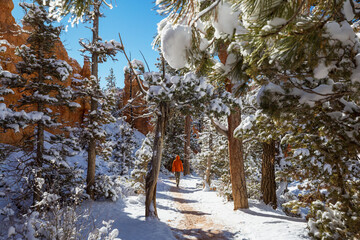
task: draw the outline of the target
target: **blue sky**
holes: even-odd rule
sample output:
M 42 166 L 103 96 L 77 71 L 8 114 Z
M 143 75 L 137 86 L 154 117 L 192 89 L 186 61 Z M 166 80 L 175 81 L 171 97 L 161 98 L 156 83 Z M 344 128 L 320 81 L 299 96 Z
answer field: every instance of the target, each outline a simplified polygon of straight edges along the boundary
M 113 4 L 114 8 L 111 10 L 104 7 L 103 10 L 105 17 L 100 19 L 100 35 L 104 41 L 114 39 L 119 42 L 118 33 L 120 33 L 128 55 L 133 59 L 143 60 L 139 50 L 143 53 L 152 71 L 156 70 L 154 65 L 158 56 L 158 52 L 152 49 L 151 45 L 153 38 L 156 34 L 157 24 L 162 18 L 153 9 L 155 5 L 152 0 L 116 0 Z M 90 29 L 86 28 L 83 23 L 73 28 L 69 25 L 67 32 L 62 32 L 61 39 L 65 47 L 68 51 L 69 56 L 77 60 L 83 66 L 83 57 L 79 51 L 81 47 L 78 42 L 80 38 L 86 38 L 91 39 L 91 33 Z M 109 75 L 110 68 L 113 68 L 116 76 L 116 83 L 118 87 L 123 87 L 123 78 L 124 80 L 123 68 L 127 63 L 124 56 L 120 52 L 117 56 L 118 61 L 113 62 L 110 58 L 106 63 L 101 64 L 99 68 L 99 76 L 101 79 L 101 86 L 105 88 L 105 77 Z M 22 8 L 18 6 L 19 0 L 13 0 L 15 7 L 12 13 L 18 23 L 24 14 Z M 61 23 L 66 26 L 66 20 Z

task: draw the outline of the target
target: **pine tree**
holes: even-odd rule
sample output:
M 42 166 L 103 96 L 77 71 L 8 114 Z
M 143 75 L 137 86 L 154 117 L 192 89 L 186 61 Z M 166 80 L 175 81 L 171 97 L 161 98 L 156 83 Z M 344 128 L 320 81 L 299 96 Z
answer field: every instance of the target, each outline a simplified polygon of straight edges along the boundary
M 115 82 L 116 78 L 114 74 L 113 68 L 111 68 L 110 71 L 109 75 L 105 78 L 105 79 L 107 83 L 106 88 L 108 89 L 112 89 L 116 88 L 116 86 Z
M 101 150 L 100 143 L 105 141 L 106 136 L 104 132 L 101 128 L 102 125 L 114 120 L 110 113 L 111 109 L 108 101 L 105 100 L 103 107 L 108 105 L 108 109 L 102 108 L 101 102 L 105 97 L 99 86 L 98 69 L 98 64 L 106 61 L 108 57 L 114 57 L 118 51 L 122 50 L 122 46 L 114 40 L 102 42 L 99 33 L 99 20 L 102 15 L 100 8 L 103 2 L 103 1 L 97 0 L 88 2 L 89 4 L 85 5 L 83 9 L 86 19 L 92 23 L 92 39 L 91 43 L 80 39 L 80 43 L 83 47 L 82 52 L 90 52 L 92 61 L 91 64 L 91 74 L 90 79 L 86 79 L 84 82 L 82 92 L 90 99 L 90 110 L 87 118 L 86 131 L 86 138 L 88 142 L 87 146 L 88 152 L 87 187 L 87 192 L 93 200 L 94 196 L 93 186 L 95 182 L 95 178 L 96 156 L 100 153 L 108 153 L 112 150 L 108 149 L 105 152 Z M 113 98 L 113 94 L 108 96 L 109 97 Z
M 271 2 L 267 5 L 262 3 L 253 5 L 253 1 L 244 1 L 242 7 L 244 11 L 244 19 L 248 21 L 248 33 L 243 37 L 248 40 L 249 53 L 247 61 L 250 65 L 248 72 L 263 87 L 258 97 L 260 105 L 268 115 L 275 116 L 282 122 L 286 122 L 292 127 L 287 129 L 288 133 L 282 138 L 282 142 L 292 147 L 288 159 L 291 163 L 287 165 L 288 175 L 295 179 L 308 180 L 304 187 L 309 191 L 300 201 L 302 205 L 311 205 L 312 210 L 309 216 L 310 234 L 316 238 L 325 238 L 329 236 L 346 239 L 358 236 L 359 232 L 355 226 L 360 213 L 357 199 L 349 196 L 360 190 L 356 179 L 359 175 L 357 158 L 359 145 L 358 120 L 355 116 L 359 111 L 359 64 L 357 60 L 359 55 L 359 47 L 356 27 L 358 19 L 354 1 L 342 1 L 338 2 L 322 1 L 311 4 L 304 2 Z M 320 188 L 329 192 L 326 196 L 320 193 Z M 339 211 L 338 218 L 333 215 L 334 211 Z
M 261 159 L 261 182 L 260 189 L 256 189 L 261 191 L 262 197 L 261 197 L 265 204 L 271 204 L 275 209 L 277 206 L 276 185 L 275 178 L 275 168 L 277 152 L 276 146 L 276 142 L 279 142 L 283 132 L 286 131 L 286 126 L 280 126 L 274 123 L 277 120 L 263 113 L 256 100 L 257 100 L 256 96 L 258 95 L 261 88 L 254 82 L 249 85 L 249 89 L 243 97 L 242 99 L 243 113 L 243 118 L 242 122 L 236 130 L 236 135 L 240 135 L 246 142 L 247 152 L 246 156 L 250 156 L 246 161 L 253 161 L 253 164 L 256 165 L 257 159 Z M 261 150 L 259 149 L 258 145 L 261 145 Z M 282 131 L 278 131 L 280 127 Z M 252 180 L 257 181 L 253 177 Z
M 119 132 L 115 136 L 116 140 L 115 140 L 113 149 L 112 160 L 117 164 L 114 167 L 118 173 L 118 174 L 123 175 L 127 174 L 135 167 L 135 163 L 134 150 L 138 147 L 134 135 L 134 130 L 123 118 L 119 126 Z
M 51 147 L 53 143 L 52 140 L 45 136 L 45 130 L 51 130 L 58 129 L 61 125 L 55 112 L 56 107 L 76 107 L 79 105 L 71 101 L 73 97 L 72 88 L 63 86 L 60 82 L 67 80 L 72 70 L 71 66 L 64 61 L 56 59 L 52 52 L 55 44 L 59 39 L 61 28 L 52 26 L 53 19 L 49 17 L 45 6 L 38 4 L 23 3 L 19 5 L 24 9 L 26 13 L 23 19 L 23 24 L 30 27 L 31 31 L 27 41 L 28 46 L 24 45 L 17 49 L 17 55 L 21 57 L 22 61 L 18 62 L 16 66 L 20 76 L 20 80 L 9 83 L 10 87 L 22 89 L 23 94 L 18 101 L 18 108 L 34 107 L 35 111 L 28 113 L 31 117 L 32 125 L 35 126 L 34 131 L 34 138 L 29 140 L 31 145 L 35 146 L 35 154 L 32 161 L 28 161 L 27 165 L 32 168 L 28 172 L 34 194 L 34 203 L 40 201 L 44 191 L 48 191 L 51 187 L 52 182 L 50 173 L 46 171 L 47 166 L 54 164 L 67 166 L 61 154 L 62 152 L 55 148 L 48 148 L 45 143 L 48 141 Z M 60 173 L 61 167 L 57 167 L 52 169 L 57 172 L 60 177 L 67 177 Z

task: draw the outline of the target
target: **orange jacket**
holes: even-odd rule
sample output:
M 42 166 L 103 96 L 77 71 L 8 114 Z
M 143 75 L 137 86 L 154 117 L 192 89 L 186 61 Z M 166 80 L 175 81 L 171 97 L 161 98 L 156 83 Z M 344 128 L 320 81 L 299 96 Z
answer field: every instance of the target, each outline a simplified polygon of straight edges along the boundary
M 183 166 L 182 161 L 181 161 L 179 156 L 177 155 L 175 160 L 173 161 L 172 168 L 172 172 L 183 172 Z

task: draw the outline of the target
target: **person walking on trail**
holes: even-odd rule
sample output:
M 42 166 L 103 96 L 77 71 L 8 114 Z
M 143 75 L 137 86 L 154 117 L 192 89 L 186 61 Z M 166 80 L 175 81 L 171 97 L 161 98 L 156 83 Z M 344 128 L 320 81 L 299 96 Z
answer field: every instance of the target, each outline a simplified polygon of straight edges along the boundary
M 183 172 L 183 165 L 181 160 L 180 159 L 179 155 L 178 154 L 173 162 L 172 167 L 172 172 L 175 172 L 176 184 L 177 187 L 179 187 L 180 177 L 180 173 Z

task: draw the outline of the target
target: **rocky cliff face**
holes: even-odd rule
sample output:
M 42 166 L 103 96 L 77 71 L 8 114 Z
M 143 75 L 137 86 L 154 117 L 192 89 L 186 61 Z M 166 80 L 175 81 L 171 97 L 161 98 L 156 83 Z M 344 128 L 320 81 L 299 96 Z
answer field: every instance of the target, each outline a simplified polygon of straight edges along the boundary
M 13 73 L 16 73 L 16 68 L 15 64 L 21 60 L 18 56 L 16 56 L 14 51 L 16 47 L 26 43 L 26 40 L 28 36 L 19 25 L 17 25 L 14 18 L 11 13 L 14 7 L 12 0 L 0 0 L 0 63 L 2 68 Z M 69 57 L 65 48 L 61 42 L 58 42 L 55 48 L 55 54 L 57 58 L 68 62 L 73 67 L 73 75 L 69 77 L 67 81 L 58 83 L 67 86 L 73 85 L 71 79 L 75 74 L 79 74 L 83 76 L 90 76 L 90 68 L 89 63 L 85 61 L 84 68 L 81 68 L 80 64 L 75 60 Z M 82 122 L 83 117 L 88 108 L 88 107 L 83 100 L 79 99 L 77 102 L 81 104 L 81 107 L 76 109 L 74 112 L 66 108 L 60 108 L 52 109 L 56 112 L 60 113 L 60 120 L 68 125 L 73 125 Z M 31 133 L 33 129 L 27 128 L 25 130 L 19 133 L 15 133 L 10 130 L 5 133 L 0 133 L 0 142 L 3 143 L 14 144 L 21 140 L 26 135 Z M 5 100 L 7 104 L 15 104 L 19 98 L 20 94 L 19 92 L 15 92 L 15 94 L 6 96 Z M 35 109 L 26 109 L 26 111 L 31 111 Z
M 140 117 L 146 113 L 146 102 L 143 98 L 139 98 L 133 101 L 133 107 L 128 107 L 124 113 L 126 117 L 126 121 L 145 135 L 153 129 L 153 128 L 150 122 L 151 118 L 149 117 Z M 140 92 L 140 88 L 137 83 L 135 79 L 128 73 L 125 74 L 124 85 L 125 85 L 122 93 L 123 99 L 123 106 L 125 106 L 131 98 L 134 98 Z

